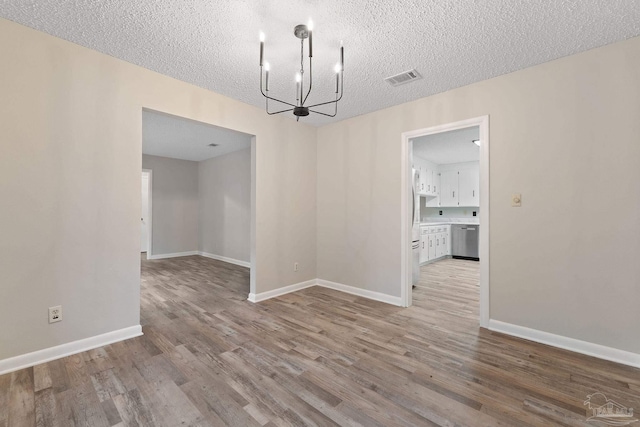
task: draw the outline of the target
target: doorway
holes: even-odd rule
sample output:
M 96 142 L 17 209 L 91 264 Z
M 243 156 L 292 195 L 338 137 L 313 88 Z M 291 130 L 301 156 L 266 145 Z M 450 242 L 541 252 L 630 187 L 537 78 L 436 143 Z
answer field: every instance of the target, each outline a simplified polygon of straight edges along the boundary
M 255 289 L 255 175 L 256 137 L 250 134 L 171 114 L 142 108 L 141 238 L 142 270 L 161 261 L 176 268 L 187 268 L 190 263 L 201 265 L 203 270 L 220 271 L 236 271 L 238 280 L 233 283 L 248 297 Z
M 489 136 L 488 128 L 489 123 L 488 115 L 476 118 L 402 133 L 401 194 L 401 225 L 402 229 L 401 244 L 401 295 L 403 306 L 407 307 L 412 305 L 412 292 L 414 259 L 412 246 L 414 230 L 414 182 L 421 185 L 415 178 L 412 161 L 413 157 L 413 146 L 412 141 L 417 138 L 431 136 L 453 131 L 458 131 L 474 127 L 478 127 L 479 161 L 479 201 L 478 220 L 482 225 L 479 230 L 479 240 L 478 249 L 480 269 L 479 292 L 479 323 L 481 327 L 488 327 L 489 319 L 489 266 L 490 262 L 489 251 Z M 435 192 L 432 186 L 426 194 L 434 197 L 427 197 L 431 202 L 425 200 L 425 204 L 433 203 L 432 200 L 440 199 L 440 187 Z M 449 177 L 450 173 L 448 170 L 445 177 L 446 184 L 450 186 Z M 452 193 L 444 197 L 456 197 L 452 189 Z M 444 236 L 445 230 L 440 230 L 441 235 Z M 431 186 L 434 181 L 432 173 Z M 449 204 L 449 199 L 444 202 Z

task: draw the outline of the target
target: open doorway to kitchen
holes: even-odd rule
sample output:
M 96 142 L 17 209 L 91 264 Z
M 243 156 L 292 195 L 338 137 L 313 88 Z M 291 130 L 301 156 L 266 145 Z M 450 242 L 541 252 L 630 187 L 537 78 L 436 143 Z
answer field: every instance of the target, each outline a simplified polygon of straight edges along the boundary
M 413 286 L 432 286 L 435 293 L 439 285 L 442 291 L 450 293 L 453 286 L 457 286 L 460 293 L 475 293 L 474 301 L 469 300 L 469 304 L 479 304 L 478 314 L 480 327 L 488 327 L 489 314 L 489 150 L 488 116 L 402 133 L 402 247 L 401 251 L 402 267 L 402 295 L 403 305 L 410 306 L 413 300 Z
M 141 299 L 143 308 L 158 308 L 165 312 L 175 308 L 178 316 L 179 307 L 171 305 L 180 300 L 187 300 L 205 310 L 211 310 L 225 298 L 244 300 L 254 289 L 255 252 L 255 136 L 190 119 L 148 109 L 142 109 L 141 216 Z M 154 313 L 153 309 L 142 312 Z M 159 301 L 166 301 L 158 307 Z

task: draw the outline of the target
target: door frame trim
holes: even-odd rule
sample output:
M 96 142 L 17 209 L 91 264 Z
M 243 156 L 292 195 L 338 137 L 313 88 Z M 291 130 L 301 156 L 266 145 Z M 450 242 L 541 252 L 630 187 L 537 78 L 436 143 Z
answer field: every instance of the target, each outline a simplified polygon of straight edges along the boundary
M 476 126 L 479 126 L 480 140 L 480 235 L 479 253 L 480 257 L 480 312 L 479 323 L 481 327 L 488 328 L 490 316 L 490 266 L 489 237 L 490 217 L 489 212 L 490 182 L 489 151 L 490 147 L 489 132 L 489 116 L 487 115 L 450 123 L 401 133 L 401 294 L 401 300 L 404 307 L 410 306 L 412 301 L 412 285 L 411 276 L 412 268 L 411 245 L 411 166 L 412 146 L 409 139 L 413 138 Z
M 153 238 L 152 223 L 152 189 L 153 171 L 150 169 L 146 169 L 142 168 L 141 179 L 142 181 L 142 173 L 149 173 L 148 188 L 148 210 L 147 241 L 147 260 L 152 259 L 152 242 Z

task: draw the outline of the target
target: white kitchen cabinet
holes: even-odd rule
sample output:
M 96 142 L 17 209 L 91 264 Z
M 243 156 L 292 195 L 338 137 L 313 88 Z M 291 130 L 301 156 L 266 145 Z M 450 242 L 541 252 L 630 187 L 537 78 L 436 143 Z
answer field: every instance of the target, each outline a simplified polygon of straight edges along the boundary
M 440 172 L 440 206 L 445 207 L 449 207 L 458 206 L 458 170 L 448 170 Z
M 451 255 L 451 238 L 450 240 L 451 232 L 451 227 L 452 226 L 449 225 L 445 226 L 445 231 L 443 237 L 444 256 L 448 256 Z
M 420 243 L 420 264 L 430 261 L 445 257 L 451 254 L 450 234 L 450 225 L 440 225 L 438 226 L 421 226 L 420 231 L 421 240 Z
M 428 260 L 432 260 L 436 258 L 436 247 L 435 234 L 431 233 L 429 234 L 428 235 Z
M 428 253 L 428 231 L 429 231 L 427 227 L 421 227 L 420 252 L 420 262 L 421 264 L 429 260 Z
M 419 174 L 418 193 L 423 196 L 437 196 L 436 187 L 436 182 L 438 179 L 438 165 L 435 164 L 419 157 L 414 157 L 413 162 L 413 166 Z
M 426 190 L 426 170 L 423 166 L 419 166 L 417 170 L 418 170 L 419 177 L 418 184 L 418 193 L 420 194 L 424 194 Z
M 458 206 L 473 207 L 479 206 L 479 167 L 477 165 L 468 169 L 460 169 L 458 177 L 458 193 L 459 195 Z
M 439 206 L 444 207 L 479 207 L 479 163 L 475 161 L 475 164 L 464 163 L 452 165 L 440 166 L 446 170 L 440 170 L 440 177 Z
M 440 193 L 438 193 L 438 188 L 440 185 L 440 175 L 436 168 L 433 172 L 432 181 L 432 196 L 436 196 Z

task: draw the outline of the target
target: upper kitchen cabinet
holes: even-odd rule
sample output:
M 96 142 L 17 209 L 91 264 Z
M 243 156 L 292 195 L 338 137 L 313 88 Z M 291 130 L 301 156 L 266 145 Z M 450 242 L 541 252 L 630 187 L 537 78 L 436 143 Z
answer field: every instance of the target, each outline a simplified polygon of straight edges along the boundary
M 439 206 L 446 207 L 479 207 L 479 162 L 467 162 L 465 163 L 441 165 L 440 179 L 441 183 L 440 198 Z
M 459 183 L 458 170 L 448 170 L 440 172 L 440 183 L 441 187 L 440 192 L 440 206 L 446 207 L 459 206 L 458 201 L 459 190 L 458 189 Z
M 463 169 L 459 171 L 459 206 L 472 207 L 479 207 L 479 164 L 477 163 L 467 169 Z
M 436 187 L 436 183 L 438 176 L 438 169 L 437 165 L 414 155 L 414 168 L 419 173 L 418 189 L 418 193 L 423 196 L 437 196 Z

